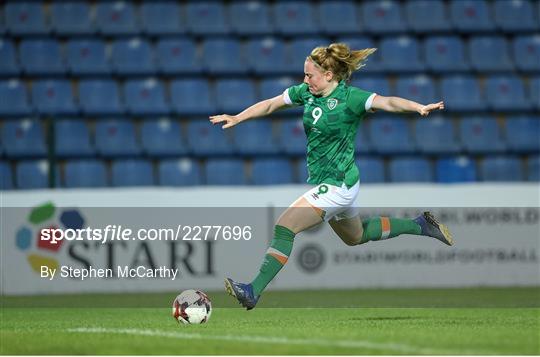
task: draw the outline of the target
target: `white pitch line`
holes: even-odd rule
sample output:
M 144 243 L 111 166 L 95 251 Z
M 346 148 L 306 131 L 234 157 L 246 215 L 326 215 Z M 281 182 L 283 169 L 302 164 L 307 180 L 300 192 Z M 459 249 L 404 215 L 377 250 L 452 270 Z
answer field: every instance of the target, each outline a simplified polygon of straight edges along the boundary
M 205 335 L 197 333 L 169 332 L 165 331 L 142 329 L 121 329 L 94 327 L 93 328 L 80 327 L 68 329 L 67 332 L 82 333 L 101 333 L 124 334 L 144 336 L 163 337 L 181 339 L 213 340 L 243 342 L 262 343 L 292 345 L 300 345 L 349 348 L 365 348 L 379 350 L 388 350 L 410 354 L 423 354 L 432 355 L 449 354 L 453 355 L 474 354 L 483 354 L 486 352 L 480 351 L 452 351 L 418 347 L 400 344 L 386 343 L 377 343 L 368 341 L 356 340 L 340 340 L 298 339 L 283 337 L 257 336 L 243 335 Z

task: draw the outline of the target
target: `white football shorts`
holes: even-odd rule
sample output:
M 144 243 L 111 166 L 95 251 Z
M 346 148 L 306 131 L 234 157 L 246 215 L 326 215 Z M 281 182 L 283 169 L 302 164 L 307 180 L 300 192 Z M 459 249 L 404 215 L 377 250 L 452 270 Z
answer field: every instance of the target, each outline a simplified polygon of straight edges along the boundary
M 325 212 L 323 219 L 325 221 L 346 219 L 355 217 L 359 212 L 359 207 L 355 206 L 355 201 L 359 191 L 359 182 L 348 189 L 344 182 L 341 187 L 327 184 L 319 184 L 302 195 L 311 205 L 320 209 Z

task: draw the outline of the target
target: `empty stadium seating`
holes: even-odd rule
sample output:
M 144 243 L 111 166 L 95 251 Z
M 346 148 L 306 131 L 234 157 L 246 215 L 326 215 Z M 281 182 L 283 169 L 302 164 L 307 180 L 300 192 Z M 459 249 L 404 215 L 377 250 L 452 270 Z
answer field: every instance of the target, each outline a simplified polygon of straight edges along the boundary
M 447 158 L 439 159 L 436 164 L 436 181 L 442 183 L 456 183 L 475 182 L 477 179 L 477 172 L 474 161 L 466 157 L 456 157 L 452 158 Z
M 201 171 L 199 164 L 194 160 L 187 158 L 182 158 L 180 159 L 172 159 L 162 160 L 159 165 L 159 184 L 162 186 L 184 186 L 199 185 L 203 183 Z
M 481 180 L 485 181 L 504 182 L 513 182 L 523 180 L 523 166 L 521 161 L 517 157 L 505 156 L 495 156 L 493 157 L 489 157 L 480 162 L 481 172 Z
M 209 185 L 244 185 L 248 183 L 244 170 L 244 164 L 242 160 L 236 159 L 211 159 L 206 162 L 205 171 L 206 183 Z
M 63 119 L 55 123 L 55 152 L 57 156 L 61 158 L 78 157 L 87 157 L 95 155 L 95 150 L 92 143 L 89 130 L 84 120 L 76 119 Z
M 434 177 L 431 165 L 429 161 L 422 158 L 404 157 L 394 159 L 390 162 L 389 167 L 390 182 L 400 183 L 423 182 L 432 182 Z
M 111 178 L 112 186 L 118 187 L 133 186 L 151 186 L 155 184 L 154 174 L 152 164 L 148 161 L 141 159 L 129 159 L 125 160 L 117 160 L 112 163 L 111 172 Z
M 257 185 L 280 184 L 288 184 L 293 183 L 293 172 L 291 164 L 288 159 L 255 159 L 252 164 L 252 183 Z
M 210 124 L 207 116 L 223 113 L 234 115 L 259 100 L 275 97 L 291 86 L 302 82 L 304 61 L 314 47 L 345 41 L 353 49 L 377 47 L 362 69 L 354 74 L 350 84 L 379 95 L 404 97 L 425 104 L 444 99 L 445 111 L 423 118 L 417 115 L 368 114 L 360 124 L 355 146 L 362 183 L 407 182 L 538 181 L 540 86 L 540 5 L 535 0 L 464 0 L 270 1 L 92 1 L 1 1 L 0 7 L 0 168 L 2 189 L 48 188 L 48 170 L 44 164 L 50 142 L 58 163 L 57 185 L 69 188 L 152 185 L 177 186 L 231 184 L 270 184 L 303 183 L 306 179 L 306 136 L 301 119 L 303 107 L 290 108 L 270 117 L 244 122 L 229 131 Z
M 361 158 L 356 159 L 356 164 L 359 170 L 360 180 L 360 184 L 381 183 L 385 183 L 385 170 L 384 163 L 381 159 L 375 158 L 359 157 Z
M 0 98 L 3 98 L 0 102 L 0 116 L 25 116 L 31 114 L 32 110 L 29 100 L 27 89 L 25 83 L 15 79 L 10 80 L 0 81 Z
M 76 160 L 72 161 L 66 161 L 64 169 L 64 187 L 69 188 L 84 188 L 107 187 L 109 180 L 105 164 L 100 160 Z
M 157 120 L 147 120 L 143 122 L 141 129 L 141 143 L 143 151 L 150 156 L 158 157 L 175 156 L 185 155 L 187 152 L 187 148 L 182 137 L 179 123 L 165 118 Z
M 16 175 L 17 187 L 21 189 L 43 189 L 49 187 L 49 172 L 50 170 L 48 160 L 25 160 L 17 162 Z M 60 170 L 56 166 L 55 183 L 54 187 L 59 187 L 60 177 Z
M 472 153 L 500 153 L 506 149 L 506 145 L 503 140 L 500 127 L 495 118 L 491 117 L 470 117 L 461 120 L 460 125 L 460 134 L 461 142 L 467 152 Z

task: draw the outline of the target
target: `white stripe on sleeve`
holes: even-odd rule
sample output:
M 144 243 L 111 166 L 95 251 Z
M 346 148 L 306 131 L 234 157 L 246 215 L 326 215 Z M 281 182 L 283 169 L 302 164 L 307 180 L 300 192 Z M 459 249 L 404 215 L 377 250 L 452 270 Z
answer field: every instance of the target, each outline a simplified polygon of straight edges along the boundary
M 283 98 L 284 102 L 288 105 L 292 105 L 293 104 L 288 93 L 288 89 L 286 89 L 283 93 Z
M 372 103 L 374 99 L 377 94 L 375 93 L 373 93 L 367 100 L 365 104 L 365 110 L 367 111 L 371 110 L 372 104 Z

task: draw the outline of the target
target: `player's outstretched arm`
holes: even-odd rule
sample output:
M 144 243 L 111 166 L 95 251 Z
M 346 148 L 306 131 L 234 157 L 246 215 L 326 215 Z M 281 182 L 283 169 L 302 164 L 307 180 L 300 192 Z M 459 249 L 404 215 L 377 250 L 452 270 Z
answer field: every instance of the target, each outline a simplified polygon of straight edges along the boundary
M 373 101 L 372 105 L 372 109 L 398 113 L 403 112 L 416 112 L 423 116 L 426 116 L 432 112 L 432 111 L 444 109 L 444 102 L 433 103 L 426 105 L 421 104 L 413 101 L 398 97 L 388 97 L 376 95 Z
M 226 123 L 221 127 L 225 129 L 229 128 L 245 120 L 246 120 L 263 116 L 268 115 L 274 112 L 287 106 L 283 99 L 283 95 L 280 95 L 275 97 L 261 101 L 249 107 L 240 113 L 234 116 L 226 114 L 217 115 L 209 117 L 211 124 Z

